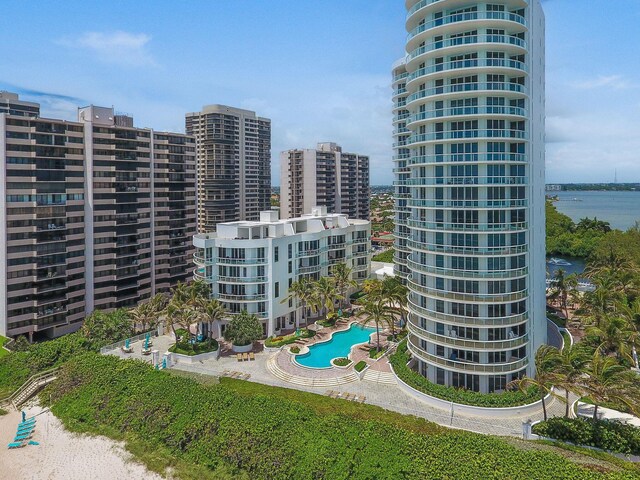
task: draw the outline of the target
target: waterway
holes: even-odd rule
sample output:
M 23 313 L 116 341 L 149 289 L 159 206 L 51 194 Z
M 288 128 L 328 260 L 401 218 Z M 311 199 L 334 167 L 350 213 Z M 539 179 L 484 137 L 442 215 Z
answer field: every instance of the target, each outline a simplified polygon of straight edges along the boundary
M 608 222 L 615 229 L 625 230 L 634 226 L 636 221 L 640 221 L 640 191 L 564 191 L 557 193 L 560 200 L 554 203 L 558 210 L 567 215 L 576 223 L 582 218 L 595 218 Z M 552 195 L 557 192 L 547 192 Z

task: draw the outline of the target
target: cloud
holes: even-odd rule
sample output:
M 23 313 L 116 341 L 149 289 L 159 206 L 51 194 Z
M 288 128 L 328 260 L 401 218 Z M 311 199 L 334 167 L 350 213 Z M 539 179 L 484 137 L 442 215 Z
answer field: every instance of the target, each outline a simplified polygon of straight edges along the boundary
M 81 50 L 93 54 L 99 61 L 130 67 L 154 67 L 159 66 L 148 50 L 148 45 L 152 37 L 143 33 L 132 33 L 121 31 L 113 32 L 85 32 L 76 37 L 66 37 L 57 41 L 57 43 L 71 49 Z
M 613 75 L 605 76 L 601 75 L 595 78 L 572 83 L 573 87 L 587 90 L 607 87 L 615 89 L 625 89 L 629 88 L 633 85 L 621 75 Z

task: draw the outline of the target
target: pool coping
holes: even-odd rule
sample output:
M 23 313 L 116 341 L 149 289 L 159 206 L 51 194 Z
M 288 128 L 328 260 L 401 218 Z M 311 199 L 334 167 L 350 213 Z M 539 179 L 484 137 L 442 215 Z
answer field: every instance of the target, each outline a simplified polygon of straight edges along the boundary
M 332 364 L 327 367 L 311 367 L 300 364 L 296 360 L 297 355 L 305 355 L 311 353 L 309 352 L 294 354 L 291 357 L 291 361 L 295 366 L 313 371 L 316 370 L 326 370 L 334 368 L 341 368 L 335 366 Z M 307 346 L 308 348 L 317 345 L 331 341 L 334 334 L 338 333 L 345 332 L 351 328 L 353 324 L 360 323 L 356 320 L 347 323 L 347 328 L 339 330 L 332 331 L 327 339 L 312 344 Z M 369 341 L 365 342 L 360 342 L 352 345 L 347 356 L 350 360 L 351 350 L 353 347 L 367 343 L 371 340 L 369 335 Z M 353 360 L 351 364 L 340 369 L 347 369 L 354 365 Z M 375 327 L 369 327 L 363 324 L 363 328 L 368 328 L 375 331 Z M 342 357 L 332 357 L 330 362 L 337 358 L 344 358 Z

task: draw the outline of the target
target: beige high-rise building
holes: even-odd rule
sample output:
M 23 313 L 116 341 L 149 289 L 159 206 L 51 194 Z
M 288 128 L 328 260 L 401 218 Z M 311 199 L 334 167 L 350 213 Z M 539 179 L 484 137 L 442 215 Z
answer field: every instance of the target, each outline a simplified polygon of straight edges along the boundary
M 156 293 L 168 291 L 171 286 L 191 278 L 193 248 L 190 240 L 195 231 L 195 144 L 193 138 L 182 134 L 158 132 L 148 129 L 116 126 L 117 117 L 111 108 L 89 106 L 78 110 L 78 122 L 0 113 L 0 213 L 0 224 L 3 247 L 0 252 L 0 334 L 11 336 L 22 334 L 56 336 L 77 330 L 85 317 L 95 309 L 110 309 L 132 306 Z
M 271 176 L 271 123 L 269 119 L 257 116 L 255 112 L 222 105 L 207 105 L 200 112 L 186 113 L 186 133 L 195 137 L 197 157 L 197 221 L 198 232 L 203 233 L 214 231 L 217 223 L 243 220 L 259 220 L 260 212 L 270 208 Z
M 281 176 L 280 210 L 282 218 L 298 217 L 311 210 L 314 206 L 326 206 L 329 213 L 344 213 L 350 218 L 369 219 L 370 209 L 369 156 L 343 152 L 341 146 L 331 142 L 318 143 L 317 149 L 297 149 L 280 153 Z

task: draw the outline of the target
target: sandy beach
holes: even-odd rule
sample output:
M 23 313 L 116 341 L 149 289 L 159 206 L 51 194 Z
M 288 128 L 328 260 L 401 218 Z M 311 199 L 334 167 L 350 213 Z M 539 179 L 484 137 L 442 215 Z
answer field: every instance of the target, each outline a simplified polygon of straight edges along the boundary
M 8 415 L 0 416 L 0 479 L 23 480 L 110 480 L 136 478 L 159 480 L 164 478 L 147 470 L 143 465 L 136 463 L 125 449 L 122 442 L 116 442 L 101 436 L 80 435 L 66 431 L 59 420 L 52 414 L 38 406 L 25 407 L 28 416 L 37 415 L 37 425 L 32 439 L 40 445 L 28 445 L 22 448 L 9 450 L 6 445 L 13 440 L 21 416 L 19 412 L 11 411 Z

